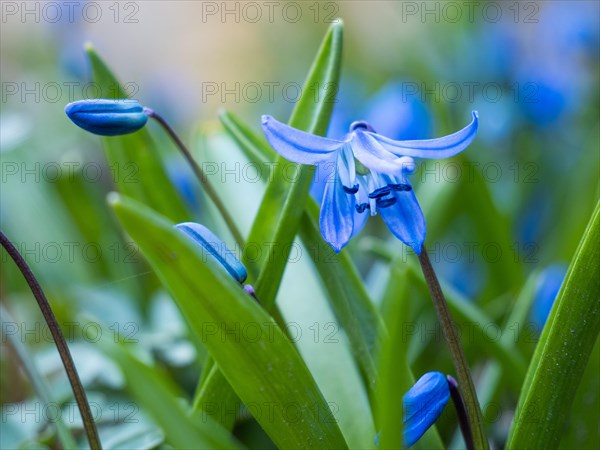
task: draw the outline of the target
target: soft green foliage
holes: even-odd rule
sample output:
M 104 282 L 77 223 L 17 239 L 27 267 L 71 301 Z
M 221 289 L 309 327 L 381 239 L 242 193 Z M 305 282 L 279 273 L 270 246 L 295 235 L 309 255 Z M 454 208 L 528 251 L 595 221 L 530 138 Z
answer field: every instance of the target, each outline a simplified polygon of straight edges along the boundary
M 285 161 L 269 146 L 260 129 L 261 113 L 319 135 L 340 131 L 340 119 L 362 120 L 380 88 L 395 80 L 407 95 L 379 119 L 411 119 L 411 100 L 421 100 L 432 122 L 422 138 L 433 138 L 459 129 L 471 110 L 479 109 L 481 127 L 476 141 L 463 154 L 444 162 L 419 163 L 412 183 L 427 220 L 427 246 L 458 329 L 474 379 L 492 448 L 600 449 L 599 319 L 600 282 L 597 88 L 572 74 L 573 61 L 565 61 L 560 75 L 569 81 L 569 111 L 554 124 L 542 126 L 525 117 L 521 106 L 551 107 L 542 102 L 522 103 L 529 84 L 506 78 L 521 68 L 507 61 L 520 57 L 513 46 L 490 35 L 533 5 L 505 6 L 501 23 L 440 23 L 422 31 L 418 13 L 397 27 L 405 2 L 335 2 L 345 22 L 299 24 L 241 24 L 225 29 L 202 23 L 214 41 L 188 39 L 182 45 L 179 33 L 146 36 L 142 23 L 126 28 L 136 39 L 112 47 L 102 23 L 86 24 L 86 32 L 100 29 L 107 37 L 97 40 L 107 62 L 88 44 L 85 54 L 91 77 L 106 97 L 125 98 L 129 93 L 170 120 L 197 162 L 220 170 L 209 177 L 250 246 L 234 248 L 228 229 L 166 134 L 152 121 L 132 135 L 99 139 L 73 126 L 63 112 L 64 103 L 32 102 L 33 94 L 11 95 L 7 88 L 20 83 L 3 82 L 1 226 L 25 256 L 42 285 L 67 338 L 90 401 L 103 412 L 97 421 L 103 447 L 160 450 L 171 448 L 296 448 L 375 449 L 374 436 L 380 431 L 380 448 L 402 448 L 402 396 L 425 371 L 455 374 L 416 256 L 389 234 L 377 216 L 337 255 L 323 239 L 319 227 L 319 202 L 309 195 L 314 169 Z M 30 293 L 5 252 L 1 254 L 2 350 L 0 354 L 1 448 L 88 448 L 69 386 Z M 68 72 L 59 72 L 64 50 L 39 43 L 34 32 L 3 39 L 3 68 L 43 80 L 65 80 Z M 251 298 L 172 224 L 186 221 L 201 222 L 222 238 L 246 266 L 259 301 Z M 207 80 L 223 75 L 222 90 L 240 82 L 298 81 L 303 93 L 293 101 L 230 102 L 234 95 L 212 96 L 218 105 L 198 100 Z M 571 265 L 543 331 L 529 319 L 542 269 L 557 262 Z M 466 448 L 450 403 L 439 421 L 415 444 L 414 449 Z M 62 407 L 61 421 L 21 413 L 48 404 Z M 597 80 L 598 58 L 577 47 L 588 80 Z M 191 68 L 192 83 L 167 80 L 157 89 L 153 77 Z M 539 33 L 532 21 L 509 36 L 529 42 Z M 127 92 L 115 75 L 137 79 L 139 92 Z M 564 47 L 532 44 L 528 58 Z M 481 94 L 486 83 L 503 94 L 497 103 Z M 569 23 L 563 13 L 549 31 L 557 37 Z M 102 168 L 103 176 L 92 182 L 82 163 Z M 542 95 L 544 77 L 529 74 L 536 94 Z M 157 43 L 182 46 L 165 59 Z M 463 95 L 454 103 L 444 96 L 460 85 Z M 207 66 L 206 49 L 218 57 L 219 67 Z M 476 80 L 474 100 L 465 98 L 469 80 Z M 185 55 L 187 68 L 170 67 L 180 54 Z M 318 6 L 301 2 L 307 19 Z M 64 176 L 50 180 L 57 162 Z M 261 169 L 256 180 L 248 181 L 253 166 Z M 541 11 L 561 2 L 540 2 Z M 230 171 L 240 163 L 242 180 Z M 48 171 L 29 175 L 36 164 Z M 79 36 L 69 35 L 69 42 L 80 46 Z M 79 164 L 71 174 L 63 163 Z M 151 17 L 152 1 L 143 10 Z M 263 253 L 247 252 L 252 245 Z
M 598 203 L 583 236 L 535 351 L 523 386 L 517 411 L 508 444 L 509 448 L 558 448 L 565 421 L 600 330 L 600 245 L 600 203 Z
M 148 411 L 156 422 L 162 429 L 166 437 L 166 442 L 178 448 L 238 449 L 242 447 L 223 429 L 209 418 L 202 418 L 190 419 L 180 400 L 181 395 L 171 381 L 155 369 L 144 364 L 120 345 L 106 340 L 100 343 L 105 350 L 119 365 L 123 370 L 128 388 L 134 399 Z
M 309 448 L 318 445 L 334 448 L 344 448 L 346 444 L 326 402 L 301 358 L 272 318 L 232 280 L 219 269 L 207 264 L 200 251 L 165 219 L 131 200 L 113 197 L 111 202 L 126 230 L 135 239 L 162 281 L 170 290 L 193 330 L 202 341 L 235 391 L 246 404 L 257 405 L 261 412 L 256 419 L 277 445 L 283 448 Z M 255 329 L 255 339 L 242 339 L 226 332 L 237 327 Z

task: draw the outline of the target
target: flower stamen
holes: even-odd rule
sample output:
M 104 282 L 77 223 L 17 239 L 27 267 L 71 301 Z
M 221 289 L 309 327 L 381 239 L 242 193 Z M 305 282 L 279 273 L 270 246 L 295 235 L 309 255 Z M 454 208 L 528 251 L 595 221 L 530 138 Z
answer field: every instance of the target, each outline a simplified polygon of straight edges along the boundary
M 413 189 L 412 188 L 409 184 L 405 184 L 399 183 L 401 184 L 388 184 L 388 186 L 391 190 L 396 191 L 410 191 Z
M 360 203 L 362 204 L 357 204 L 356 207 L 357 212 L 360 214 L 365 212 L 365 210 L 370 209 L 370 207 L 369 203 Z
M 381 208 L 381 209 L 389 207 L 393 205 L 398 201 L 395 197 L 389 197 L 387 198 L 378 198 L 377 201 L 377 208 Z
M 343 190 L 348 194 L 350 194 L 352 195 L 357 193 L 359 189 L 359 185 L 357 184 L 352 187 L 352 188 L 345 186 L 343 186 Z
M 374 199 L 380 198 L 389 195 L 391 191 L 389 187 L 388 186 L 384 186 L 384 187 L 379 188 L 369 194 L 368 195 L 369 198 Z

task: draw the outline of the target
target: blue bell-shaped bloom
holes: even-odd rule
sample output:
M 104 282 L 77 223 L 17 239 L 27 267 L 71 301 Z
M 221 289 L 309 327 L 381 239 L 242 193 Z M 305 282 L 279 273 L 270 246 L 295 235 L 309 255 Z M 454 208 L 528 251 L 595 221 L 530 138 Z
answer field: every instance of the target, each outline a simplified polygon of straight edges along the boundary
M 112 100 L 108 99 L 97 99 L 93 100 L 83 100 L 70 103 L 65 107 L 65 112 L 70 119 L 78 126 L 83 129 L 94 134 L 105 136 L 116 136 L 132 133 L 144 127 L 147 122 L 148 118 L 143 108 L 138 101 L 125 99 Z
M 403 397 L 403 435 L 404 447 L 410 447 L 415 444 L 436 421 L 441 415 L 450 398 L 450 387 L 447 378 L 442 373 L 432 371 L 423 375 L 415 384 Z M 379 439 L 380 432 L 375 436 L 374 443 L 379 446 Z
M 240 284 L 246 280 L 247 276 L 247 272 L 244 266 L 235 255 L 217 236 L 204 226 L 197 223 L 187 222 L 175 225 L 175 227 L 182 232 L 192 240 L 200 247 L 204 254 L 218 263 L 218 265 Z
M 439 372 L 428 372 L 422 376 L 408 392 L 404 395 L 403 400 L 404 417 L 403 418 L 403 438 L 405 446 L 409 447 L 415 444 L 436 421 L 441 415 L 450 397 L 450 390 L 446 376 Z
M 390 230 L 396 237 L 420 254 L 426 232 L 424 217 L 407 177 L 416 170 L 413 158 L 444 158 L 452 156 L 464 150 L 474 139 L 478 126 L 478 117 L 474 111 L 472 123 L 456 133 L 441 138 L 426 140 L 394 140 L 378 134 L 365 122 L 355 122 L 350 127 L 350 132 L 343 141 L 321 137 L 292 128 L 267 115 L 262 118 L 263 129 L 270 144 L 280 155 L 293 162 L 314 165 L 332 175 L 326 184 L 321 205 L 320 226 L 322 235 L 335 251 L 339 252 L 349 241 L 354 231 L 364 224 L 365 219 L 355 220 L 355 211 L 366 218 L 366 210 L 373 216 L 379 212 Z

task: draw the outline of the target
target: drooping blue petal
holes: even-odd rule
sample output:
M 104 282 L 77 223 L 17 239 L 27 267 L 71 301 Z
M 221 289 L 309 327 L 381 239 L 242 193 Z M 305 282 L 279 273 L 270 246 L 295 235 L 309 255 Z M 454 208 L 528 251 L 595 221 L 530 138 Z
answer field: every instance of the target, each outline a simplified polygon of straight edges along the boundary
M 247 272 L 244 266 L 230 249 L 213 233 L 207 228 L 197 223 L 190 222 L 186 222 L 175 225 L 175 227 L 185 234 L 198 245 L 207 256 L 217 262 L 219 267 L 223 269 L 239 283 L 243 283 L 247 277 Z
M 345 143 L 344 141 L 339 141 L 318 136 L 299 130 L 284 124 L 267 115 L 262 115 L 262 126 L 267 139 L 271 146 L 281 155 L 288 160 L 301 164 L 308 164 L 315 165 L 336 158 L 336 151 L 341 149 Z
M 446 377 L 441 372 L 428 372 L 422 376 L 408 392 L 404 395 L 403 400 L 404 415 L 403 422 L 403 437 L 405 446 L 409 447 L 415 444 L 429 428 L 439 418 L 448 402 L 450 395 L 450 391 Z
M 399 156 L 407 156 L 419 158 L 432 158 L 437 159 L 450 157 L 462 151 L 472 142 L 476 135 L 478 127 L 478 116 L 475 110 L 472 114 L 472 122 L 467 126 L 458 132 L 439 138 L 426 140 L 396 141 L 375 133 L 365 132 L 383 146 L 387 151 Z
M 116 136 L 132 133 L 142 128 L 147 122 L 148 118 L 139 102 L 135 100 L 119 99 L 120 100 L 100 99 L 93 100 L 83 100 L 70 103 L 65 107 L 65 112 L 70 119 L 78 126 L 83 129 L 94 134 L 105 136 Z
M 352 236 L 353 228 L 355 205 L 355 199 L 354 195 L 347 193 L 344 188 L 338 169 L 334 174 L 332 179 L 327 181 L 325 185 L 325 189 L 321 206 L 320 219 L 320 229 L 323 237 L 338 254 L 345 245 L 346 245 Z M 343 164 L 338 164 L 338 168 L 342 165 Z
M 426 235 L 426 226 L 424 216 L 413 190 L 392 190 L 390 194 L 396 200 L 394 204 L 386 207 L 378 207 L 377 210 L 392 233 L 405 244 L 411 247 L 417 255 L 420 255 L 422 246 Z M 407 184 L 405 181 L 383 175 L 383 178 L 390 184 Z

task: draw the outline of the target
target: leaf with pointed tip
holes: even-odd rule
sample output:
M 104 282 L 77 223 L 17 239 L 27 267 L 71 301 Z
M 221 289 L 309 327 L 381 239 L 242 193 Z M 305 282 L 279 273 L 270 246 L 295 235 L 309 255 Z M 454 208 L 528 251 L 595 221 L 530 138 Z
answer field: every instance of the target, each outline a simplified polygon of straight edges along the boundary
M 163 283 L 168 288 L 191 328 L 201 339 L 230 385 L 245 404 L 258 406 L 251 410 L 264 430 L 280 448 L 347 448 L 346 443 L 330 410 L 307 367 L 292 344 L 262 307 L 244 292 L 237 283 L 205 257 L 192 241 L 175 228 L 167 220 L 135 201 L 115 195 L 110 200 L 118 217 L 128 234 L 135 240 Z M 249 330 L 248 333 L 237 333 L 230 330 Z
M 511 432 L 508 441 L 507 448 L 543 448 L 550 449 L 558 447 L 572 402 L 589 358 L 600 331 L 600 246 L 600 202 L 598 202 L 581 240 L 537 345 L 524 382 Z
M 303 213 L 315 167 L 295 164 L 279 157 L 272 177 L 268 185 L 252 228 L 248 242 L 263 243 L 274 243 L 258 262 L 260 269 L 258 279 L 255 285 L 258 296 L 267 309 L 273 304 Z M 338 85 L 341 65 L 342 37 L 343 27 L 341 21 L 331 26 L 321 46 L 302 90 L 302 94 L 293 111 L 289 123 L 293 127 L 315 134 L 322 134 L 326 132 L 334 102 L 335 96 L 331 96 L 331 89 Z M 319 87 L 319 95 L 313 95 L 314 85 Z M 291 167 L 298 176 L 290 177 Z

